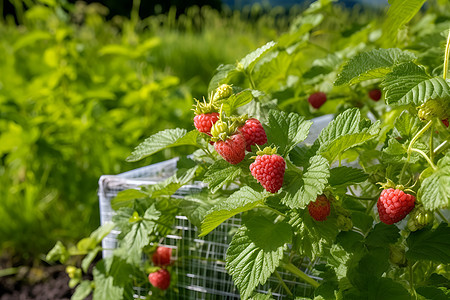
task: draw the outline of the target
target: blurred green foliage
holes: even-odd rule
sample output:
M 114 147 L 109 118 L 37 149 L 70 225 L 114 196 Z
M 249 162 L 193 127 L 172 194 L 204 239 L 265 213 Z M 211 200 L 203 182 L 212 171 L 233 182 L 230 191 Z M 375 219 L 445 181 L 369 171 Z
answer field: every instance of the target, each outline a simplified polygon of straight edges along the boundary
M 21 262 L 34 259 L 41 253 L 47 252 L 57 239 L 61 239 L 69 243 L 91 232 L 100 223 L 96 191 L 98 179 L 102 174 L 115 174 L 164 159 L 174 153 L 167 152 L 139 164 L 126 163 L 125 159 L 135 145 L 146 137 L 163 129 L 176 127 L 193 128 L 191 107 L 194 97 L 206 96 L 208 80 L 220 63 L 231 63 L 249 51 L 271 39 L 277 32 L 270 28 L 272 24 L 257 23 L 250 25 L 237 13 L 225 16 L 207 8 L 192 8 L 176 19 L 174 10 L 167 15 L 156 16 L 140 21 L 134 13 L 130 19 L 118 17 L 106 21 L 106 9 L 98 4 L 59 5 L 57 1 L 41 1 L 20 14 L 21 25 L 17 26 L 12 19 L 0 20 L 0 187 L 0 220 L 0 250 L 10 256 L 14 256 Z M 175 154 L 188 153 L 190 149 L 177 149 Z

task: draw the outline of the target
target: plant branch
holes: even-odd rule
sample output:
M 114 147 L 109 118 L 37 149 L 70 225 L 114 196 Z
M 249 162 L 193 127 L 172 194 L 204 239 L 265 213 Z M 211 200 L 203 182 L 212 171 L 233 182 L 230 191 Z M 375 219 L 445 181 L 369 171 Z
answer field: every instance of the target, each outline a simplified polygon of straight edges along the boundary
M 413 146 L 418 139 L 432 126 L 433 120 L 431 120 L 418 132 L 417 132 L 415 136 L 414 136 L 409 144 L 407 151 L 407 160 L 403 166 L 403 167 L 400 174 L 399 180 L 399 184 L 403 183 L 402 182 L 403 177 L 406 170 L 406 166 L 407 166 L 410 160 L 410 158 Z
M 422 155 L 427 161 L 434 170 L 438 169 L 437 168 L 427 155 L 421 150 L 415 148 L 411 148 L 412 153 L 413 152 L 416 152 Z
M 442 149 L 447 147 L 449 143 L 448 144 L 448 140 L 446 140 L 439 145 L 439 146 L 434 149 L 433 154 L 435 155 L 442 151 Z
M 416 299 L 417 299 L 417 295 L 414 287 L 413 268 L 413 267 L 410 263 L 409 266 L 409 282 L 411 290 L 415 298 Z
M 293 297 L 293 294 L 292 293 L 287 286 L 284 281 L 276 270 L 275 269 L 274 273 L 277 278 L 282 286 L 285 290 L 287 294 L 291 297 Z
M 447 77 L 448 68 L 448 64 L 450 53 L 450 29 L 449 32 L 446 45 L 444 60 L 443 75 L 444 81 Z
M 310 277 L 291 263 L 285 264 L 287 263 L 282 263 L 281 266 L 288 271 L 300 278 L 307 283 L 316 288 L 320 285 L 320 283 Z
M 246 74 L 248 78 L 252 89 L 255 90 L 256 90 L 256 86 L 251 75 L 251 71 L 247 71 L 246 69 L 245 74 Z

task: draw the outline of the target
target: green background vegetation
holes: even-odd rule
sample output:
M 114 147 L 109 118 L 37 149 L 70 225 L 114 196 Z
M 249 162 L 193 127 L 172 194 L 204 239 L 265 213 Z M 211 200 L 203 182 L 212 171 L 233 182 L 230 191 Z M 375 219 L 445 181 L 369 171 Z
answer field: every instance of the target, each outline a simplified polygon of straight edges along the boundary
M 276 33 L 271 24 L 258 23 L 250 24 L 238 13 L 226 17 L 210 9 L 193 7 L 177 20 L 173 13 L 140 20 L 135 16 L 130 19 L 118 17 L 108 21 L 105 8 L 96 4 L 68 7 L 35 4 L 21 16 L 22 24 L 16 26 L 10 18 L 0 23 L 0 187 L 0 220 L 0 248 L 3 253 L 21 260 L 37 259 L 38 255 L 47 252 L 57 240 L 74 241 L 92 231 L 99 223 L 98 199 L 96 194 L 98 178 L 103 174 L 115 174 L 164 159 L 173 154 L 165 153 L 139 164 L 126 163 L 125 159 L 136 144 L 146 137 L 165 128 L 192 127 L 192 111 L 193 97 L 199 98 L 206 93 L 208 81 L 219 64 L 232 62 L 252 49 L 270 40 Z
M 192 98 L 200 99 L 207 94 L 209 81 L 219 64 L 233 64 L 251 51 L 278 37 L 290 28 L 313 24 L 311 38 L 289 63 L 290 75 L 283 68 L 286 64 L 282 57 L 268 76 L 280 76 L 267 84 L 263 78 L 256 78 L 257 87 L 272 92 L 272 96 L 285 100 L 278 106 L 287 111 L 295 111 L 311 118 L 326 113 L 334 113 L 365 102 L 356 93 L 350 97 L 338 90 L 319 112 L 311 110 L 306 100 L 309 93 L 315 90 L 331 91 L 335 75 L 334 68 L 353 53 L 342 51 L 339 56 L 331 55 L 336 50 L 355 49 L 359 42 L 370 48 L 380 22 L 375 18 L 358 10 L 344 10 L 338 7 L 327 7 L 324 19 L 298 20 L 299 7 L 286 11 L 278 7 L 263 15 L 260 6 L 245 9 L 241 12 L 224 11 L 220 13 L 207 7 L 191 7 L 182 14 L 173 9 L 167 14 L 140 19 L 135 9 L 130 18 L 116 17 L 106 20 L 107 10 L 99 4 L 59 5 L 57 1 L 39 1 L 24 12 L 18 12 L 19 26 L 10 17 L 0 21 L 0 187 L 0 221 L 0 251 L 20 263 L 40 259 L 59 239 L 69 244 L 87 235 L 99 225 L 98 199 L 96 194 L 98 178 L 104 174 L 115 174 L 181 154 L 188 154 L 192 149 L 167 150 L 140 163 L 126 163 L 125 159 L 134 147 L 147 137 L 163 129 L 176 127 L 192 129 Z M 441 53 L 443 38 L 431 32 L 422 47 L 436 46 L 436 53 Z M 285 88 L 267 85 L 285 80 L 290 76 L 301 78 L 297 84 Z M 425 20 L 412 30 L 423 30 L 435 20 Z M 428 51 L 419 59 L 433 61 L 433 51 Z M 438 65 L 443 60 L 438 56 L 430 65 Z

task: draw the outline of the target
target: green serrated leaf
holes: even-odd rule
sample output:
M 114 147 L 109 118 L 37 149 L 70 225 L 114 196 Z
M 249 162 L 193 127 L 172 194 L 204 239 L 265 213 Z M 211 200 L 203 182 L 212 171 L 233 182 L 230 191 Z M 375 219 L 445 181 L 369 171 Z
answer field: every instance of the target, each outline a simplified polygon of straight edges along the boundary
M 386 41 L 386 43 L 391 43 L 397 39 L 397 32 L 400 28 L 403 25 L 410 21 L 419 10 L 426 1 L 427 0 L 396 0 L 394 1 L 389 1 L 390 7 L 387 13 L 387 16 L 382 26 L 383 30 L 383 37 Z
M 328 182 L 331 186 L 336 187 L 343 186 L 347 186 L 365 181 L 369 176 L 361 169 L 359 169 L 343 166 L 330 169 L 330 176 Z
M 395 48 L 390 49 L 375 49 L 371 51 L 361 53 L 352 58 L 343 68 L 336 81 L 335 85 L 349 84 L 352 85 L 368 79 L 381 78 L 391 71 L 391 70 L 395 65 L 416 59 L 412 53 Z
M 133 270 L 132 266 L 121 259 L 117 257 L 111 257 L 102 260 L 94 267 L 93 274 L 95 283 L 95 287 L 93 295 L 93 299 L 105 299 L 118 300 L 133 299 L 133 282 L 130 274 L 133 274 Z
M 234 94 L 228 98 L 226 100 L 223 104 L 223 110 L 227 116 L 231 116 L 235 111 L 238 107 L 240 107 L 249 103 L 253 100 L 253 96 L 251 91 L 249 90 L 245 90 L 235 94 Z
M 209 168 L 205 175 L 204 182 L 207 183 L 212 193 L 216 193 L 219 189 L 228 184 L 232 182 L 238 177 L 242 174 L 242 169 L 235 165 L 230 164 L 223 160 L 219 160 L 209 167 Z
M 199 236 L 204 236 L 213 230 L 223 222 L 229 218 L 239 213 L 250 210 L 263 203 L 267 196 L 255 191 L 249 187 L 245 186 L 234 193 L 229 197 L 220 202 L 211 209 L 206 216 L 201 226 L 201 232 Z
M 356 108 L 352 108 L 354 109 L 349 109 L 340 114 L 325 127 L 320 133 L 317 139 L 321 145 L 327 144 L 334 140 L 343 135 L 357 133 L 359 132 L 359 125 L 361 118 L 360 111 Z
M 320 155 L 316 155 L 310 159 L 308 167 L 300 179 L 286 187 L 286 195 L 281 199 L 282 203 L 291 208 L 301 208 L 307 205 L 311 201 L 315 201 L 317 196 L 322 193 L 328 181 L 328 178 L 330 174 L 329 167 L 327 160 Z
M 322 156 L 326 158 L 330 163 L 334 162 L 342 153 L 356 146 L 358 146 L 376 137 L 378 133 L 380 126 L 380 121 L 374 124 L 372 128 L 369 130 L 358 133 L 350 134 L 343 136 L 341 136 L 330 143 L 325 144 L 319 148 L 319 152 Z
M 162 221 L 158 219 L 161 214 L 158 210 L 157 211 L 154 204 L 146 210 L 144 215 L 142 219 L 136 222 L 132 223 L 131 229 L 124 237 L 122 241 L 120 241 L 120 247 L 126 250 L 126 261 L 132 263 L 138 263 L 141 259 L 142 248 L 148 245 L 150 241 L 149 236 L 150 234 L 154 233 L 158 226 L 159 225 L 153 220 L 158 220 L 158 223 Z
M 260 293 L 253 293 L 249 300 L 274 300 L 273 296 L 272 298 L 272 294 L 270 291 L 266 294 Z
M 432 286 L 421 286 L 423 287 L 419 287 L 416 289 L 417 293 L 424 297 L 424 299 L 429 300 L 448 300 L 450 295 L 449 295 L 448 291 L 447 293 L 441 288 L 436 287 Z
M 391 73 L 387 74 L 382 83 L 385 93 L 386 102 L 391 105 L 398 106 L 411 104 L 418 106 L 430 99 L 450 99 L 450 87 L 449 82 L 440 77 L 430 77 L 423 68 L 411 62 L 397 66 Z
M 98 252 L 102 250 L 102 247 L 97 247 L 92 250 L 86 256 L 82 261 L 82 262 L 81 266 L 84 273 L 87 273 L 90 265 L 91 265 L 92 262 L 96 257 L 98 253 Z
M 144 198 L 148 195 L 138 190 L 132 189 L 127 189 L 129 190 L 120 191 L 115 198 L 111 200 L 111 207 L 115 210 L 117 210 L 122 207 L 131 207 L 135 199 Z
M 368 290 L 381 275 L 388 269 L 389 265 L 389 250 L 386 248 L 373 248 L 367 253 L 359 259 L 357 256 L 353 258 L 360 261 L 353 264 L 353 266 L 349 268 L 348 273 L 348 278 L 352 283 L 355 286 L 360 290 L 364 292 Z
M 52 262 L 61 261 L 59 262 L 64 263 L 69 259 L 70 255 L 66 247 L 59 241 L 57 241 L 54 247 L 50 250 L 46 256 L 46 260 Z
M 395 130 L 397 131 L 398 135 L 404 139 L 411 140 L 414 136 L 423 126 L 423 124 L 417 116 L 411 114 L 407 111 L 403 111 L 400 116 L 396 119 L 394 124 L 395 126 Z
M 208 86 L 208 96 L 212 92 L 222 84 L 225 83 L 230 84 L 237 76 L 241 75 L 241 72 L 239 72 L 234 64 L 228 64 L 224 65 L 222 64 L 217 68 L 215 73 L 210 81 L 209 85 Z
M 277 151 L 281 156 L 286 156 L 295 146 L 306 138 L 312 123 L 311 121 L 306 121 L 305 118 L 295 113 L 290 113 L 288 114 L 284 112 L 276 110 L 269 110 L 268 124 L 266 130 L 268 141 L 268 143 L 273 143 L 279 147 Z
M 438 228 L 434 229 L 428 228 L 412 232 L 406 240 L 408 247 L 406 254 L 407 258 L 415 261 L 420 260 L 427 260 L 442 263 L 450 263 L 450 228 L 448 224 L 442 223 Z
M 377 223 L 374 227 L 369 233 L 364 241 L 368 245 L 376 247 L 386 247 L 390 244 L 394 244 L 399 239 L 400 235 L 398 227 L 394 226 L 387 225 L 383 223 Z
M 182 169 L 178 170 L 175 174 L 163 181 L 156 184 L 141 187 L 143 193 L 145 193 L 149 197 L 159 197 L 170 196 L 174 194 L 179 188 L 193 181 L 195 177 L 199 167 L 197 164 L 195 167 L 188 169 Z
M 213 206 L 217 201 L 213 199 L 207 190 L 201 191 L 203 192 L 192 195 L 187 196 L 182 199 L 179 206 L 181 215 L 187 216 L 188 220 L 195 226 L 199 228 L 201 227 L 201 224 L 208 212 Z
M 404 288 L 402 284 L 396 282 L 390 278 L 379 278 L 370 281 L 369 286 L 367 292 L 368 299 L 404 300 L 408 300 L 411 299 L 411 294 Z
M 336 218 L 330 215 L 327 220 L 319 222 L 311 218 L 306 208 L 305 210 L 291 211 L 289 215 L 289 223 L 293 228 L 295 233 L 300 237 L 298 245 L 300 253 L 313 259 L 322 255 L 327 248 L 331 247 L 339 231 L 338 230 L 336 224 Z
M 241 60 L 238 64 L 238 66 L 244 70 L 249 71 L 251 72 L 254 66 L 262 57 L 262 56 L 276 45 L 276 43 L 272 41 L 270 41 L 270 42 L 250 53 Z
M 441 159 L 438 163 L 438 169 L 433 174 L 428 177 L 424 179 L 418 192 L 418 198 L 423 204 L 425 209 L 433 211 L 437 209 L 450 207 L 450 160 L 446 157 L 450 157 L 450 153 L 447 156 Z
M 262 59 L 259 64 L 255 69 L 253 73 L 253 79 L 258 89 L 265 91 L 270 91 L 274 88 L 278 87 L 280 83 L 285 81 L 289 73 L 288 71 L 294 57 L 290 55 L 285 51 L 275 51 L 265 57 L 268 59 Z
M 90 281 L 86 280 L 84 280 L 79 284 L 75 290 L 74 294 L 72 295 L 71 300 L 85 300 L 89 295 L 92 291 L 92 286 Z
M 360 145 L 376 136 L 379 132 L 380 122 L 376 122 L 372 126 L 364 128 L 368 123 L 361 119 L 359 110 L 355 108 L 353 109 L 349 109 L 340 114 L 323 129 L 319 135 L 318 140 L 320 144 L 318 152 L 331 163 L 345 151 L 353 147 Z
M 279 223 L 275 224 L 261 215 L 250 220 L 237 231 L 233 238 L 227 251 L 226 260 L 226 268 L 231 275 L 234 282 L 240 291 L 242 299 L 247 299 L 251 296 L 254 289 L 260 284 L 264 284 L 278 266 L 283 257 L 284 251 L 287 247 L 287 243 L 290 243 L 292 234 L 290 225 L 283 223 Z
M 184 129 L 167 129 L 157 133 L 153 135 L 148 138 L 143 142 L 137 146 L 130 156 L 126 158 L 126 161 L 132 162 L 137 161 L 156 153 L 167 148 L 190 145 L 195 146 L 200 148 L 204 145 L 205 141 L 201 138 L 201 134 L 196 130 L 188 132 Z

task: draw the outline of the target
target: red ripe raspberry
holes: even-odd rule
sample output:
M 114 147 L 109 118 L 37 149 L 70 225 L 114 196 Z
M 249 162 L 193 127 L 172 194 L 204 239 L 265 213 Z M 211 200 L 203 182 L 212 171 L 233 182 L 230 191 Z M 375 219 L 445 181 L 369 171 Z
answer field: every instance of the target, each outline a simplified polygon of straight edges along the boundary
M 326 196 L 322 194 L 318 196 L 314 202 L 312 200 L 308 205 L 308 211 L 311 217 L 317 221 L 324 221 L 330 213 L 330 203 Z
M 165 266 L 169 265 L 171 261 L 172 249 L 167 247 L 158 247 L 152 256 L 152 260 L 155 266 Z
M 251 173 L 256 180 L 268 191 L 272 193 L 275 193 L 282 187 L 283 183 L 286 164 L 284 159 L 279 155 L 275 154 L 269 155 L 266 154 L 262 155 L 258 155 L 255 160 L 250 166 Z
M 245 155 L 246 142 L 244 136 L 239 133 L 233 135 L 226 140 L 219 140 L 214 143 L 214 147 L 217 152 L 228 162 L 232 164 L 238 164 L 244 159 Z
M 171 277 L 169 272 L 165 269 L 161 269 L 156 272 L 150 273 L 148 277 L 150 283 L 157 288 L 162 290 L 166 290 L 170 285 L 170 281 Z
M 398 222 L 405 218 L 411 211 L 415 205 L 415 197 L 409 194 L 405 194 L 402 190 L 390 188 L 382 191 L 377 203 L 377 206 L 380 219 L 383 223 L 390 225 Z
M 319 108 L 326 102 L 327 98 L 326 94 L 322 92 L 318 92 L 311 94 L 308 99 L 308 101 L 311 105 L 313 108 L 317 109 Z
M 380 90 L 378 89 L 373 89 L 368 92 L 369 97 L 373 100 L 375 101 L 379 101 L 381 98 L 382 94 Z
M 264 129 L 261 123 L 257 119 L 253 118 L 247 120 L 244 125 L 237 129 L 242 133 L 246 141 L 246 149 L 247 151 L 251 151 L 251 145 L 263 145 L 267 143 L 267 137 Z
M 442 122 L 448 129 L 449 126 L 449 120 L 447 119 L 443 119 Z
M 219 113 L 215 113 L 202 114 L 196 115 L 194 118 L 194 124 L 198 131 L 201 132 L 206 133 L 210 135 L 211 127 L 212 127 L 214 123 L 216 123 L 219 118 Z

